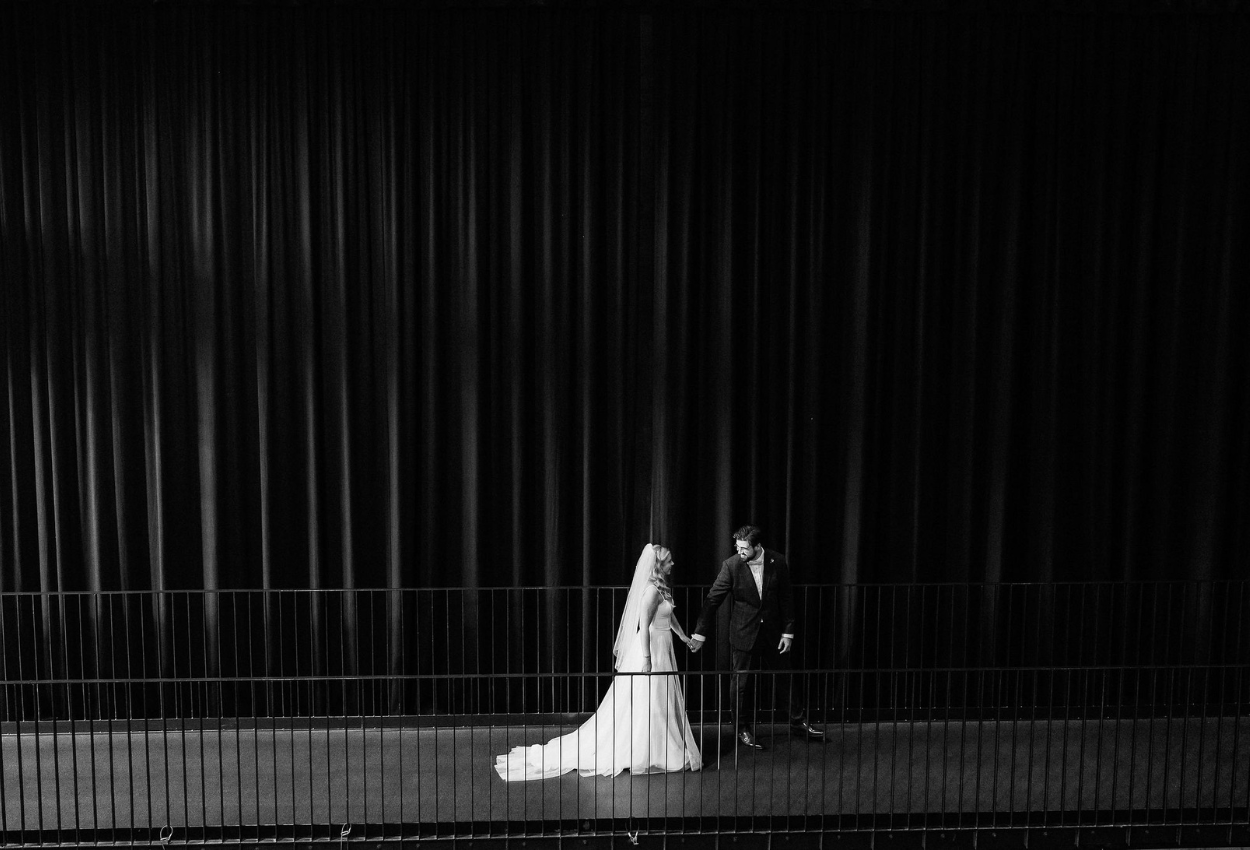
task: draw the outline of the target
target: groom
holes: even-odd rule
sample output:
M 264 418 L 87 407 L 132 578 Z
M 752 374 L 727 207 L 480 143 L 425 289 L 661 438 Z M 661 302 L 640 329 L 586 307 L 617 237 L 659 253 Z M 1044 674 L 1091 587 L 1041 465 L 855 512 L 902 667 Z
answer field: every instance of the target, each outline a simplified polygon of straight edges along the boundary
M 752 749 L 763 750 L 752 729 L 755 672 L 763 668 L 773 671 L 789 671 L 790 652 L 794 637 L 795 616 L 788 564 L 783 556 L 760 545 L 760 529 L 747 524 L 733 534 L 736 554 L 725 560 L 707 597 L 692 637 L 691 651 L 697 652 L 702 646 L 715 612 L 728 597 L 732 599 L 729 631 L 731 671 L 730 692 L 737 742 Z M 795 693 L 791 693 L 790 675 L 775 676 L 777 708 L 787 710 L 791 731 L 817 741 L 824 739 L 825 732 L 806 721 L 802 685 L 796 682 Z

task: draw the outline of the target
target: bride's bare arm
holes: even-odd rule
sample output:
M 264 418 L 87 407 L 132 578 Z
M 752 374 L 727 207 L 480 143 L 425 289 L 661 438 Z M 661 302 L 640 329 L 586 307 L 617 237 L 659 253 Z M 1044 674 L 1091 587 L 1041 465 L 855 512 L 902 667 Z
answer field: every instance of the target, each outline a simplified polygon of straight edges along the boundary
M 640 615 L 640 630 L 644 657 L 649 665 L 651 654 L 650 636 L 649 629 L 659 605 L 661 597 L 657 588 L 653 585 L 649 585 L 644 591 L 642 599 L 642 609 Z

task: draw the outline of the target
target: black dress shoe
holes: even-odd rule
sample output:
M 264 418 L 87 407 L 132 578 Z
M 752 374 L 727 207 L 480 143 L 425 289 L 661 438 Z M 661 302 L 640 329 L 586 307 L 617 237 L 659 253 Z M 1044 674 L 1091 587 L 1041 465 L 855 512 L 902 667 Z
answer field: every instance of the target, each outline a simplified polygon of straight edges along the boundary
M 750 730 L 743 729 L 739 731 L 736 737 L 737 742 L 742 745 L 757 750 L 763 750 L 766 748 L 755 737 Z
M 792 734 L 805 736 L 808 740 L 821 741 L 825 740 L 825 731 L 812 726 L 808 721 L 804 720 L 796 722 L 791 722 L 790 727 Z

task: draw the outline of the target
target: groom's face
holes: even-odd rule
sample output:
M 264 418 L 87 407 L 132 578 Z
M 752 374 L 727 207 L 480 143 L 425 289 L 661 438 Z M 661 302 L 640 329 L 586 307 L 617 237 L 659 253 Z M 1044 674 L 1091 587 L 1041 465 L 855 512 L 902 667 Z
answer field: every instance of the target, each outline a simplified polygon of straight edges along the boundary
M 738 556 L 741 560 L 745 562 L 749 561 L 755 553 L 755 547 L 743 540 L 734 540 L 735 545 Z

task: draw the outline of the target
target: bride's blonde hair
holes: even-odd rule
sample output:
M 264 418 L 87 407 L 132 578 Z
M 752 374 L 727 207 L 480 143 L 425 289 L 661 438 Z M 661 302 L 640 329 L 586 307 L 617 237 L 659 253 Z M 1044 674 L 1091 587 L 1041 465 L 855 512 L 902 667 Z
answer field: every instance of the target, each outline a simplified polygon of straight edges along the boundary
M 671 603 L 674 601 L 668 579 L 663 569 L 663 565 L 671 559 L 671 551 L 663 545 L 653 544 L 653 548 L 655 552 L 655 562 L 652 568 L 650 579 L 651 583 L 655 585 L 662 595 Z

